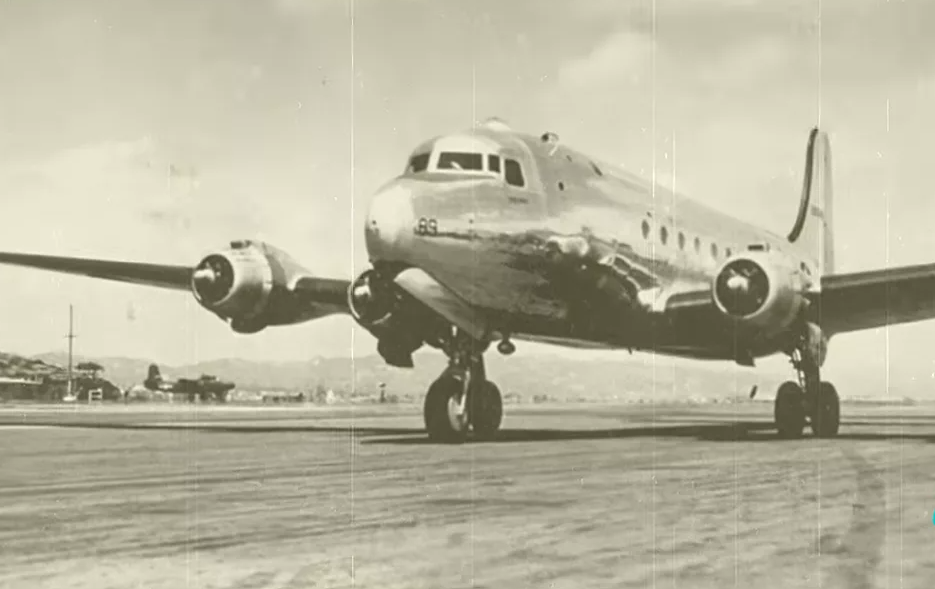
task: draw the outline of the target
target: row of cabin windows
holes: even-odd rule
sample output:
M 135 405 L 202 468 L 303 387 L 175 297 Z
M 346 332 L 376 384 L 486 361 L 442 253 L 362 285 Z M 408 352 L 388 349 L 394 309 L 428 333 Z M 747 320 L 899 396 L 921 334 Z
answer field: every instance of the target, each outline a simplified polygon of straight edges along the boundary
M 659 230 L 659 238 L 662 245 L 667 245 L 669 238 L 669 229 L 665 226 L 661 226 Z M 677 243 L 679 250 L 685 251 L 687 244 L 687 238 L 683 232 L 677 233 Z M 641 228 L 644 239 L 650 239 L 651 227 L 649 221 L 643 220 Z M 712 258 L 717 259 L 719 255 L 719 249 L 717 243 L 710 243 L 710 254 Z M 702 249 L 702 242 L 699 237 L 695 237 L 693 244 L 695 252 L 700 254 Z M 729 246 L 724 251 L 725 258 L 731 258 L 733 251 Z
M 508 184 L 517 187 L 524 187 L 525 183 L 523 171 L 519 162 L 510 158 L 502 158 L 498 155 L 487 154 L 485 159 L 485 154 L 470 152 L 443 152 L 439 154 L 436 169 L 441 170 L 476 171 L 486 171 L 503 177 Z M 416 173 L 423 172 L 429 167 L 430 153 L 423 153 L 411 157 L 408 165 L 407 172 Z

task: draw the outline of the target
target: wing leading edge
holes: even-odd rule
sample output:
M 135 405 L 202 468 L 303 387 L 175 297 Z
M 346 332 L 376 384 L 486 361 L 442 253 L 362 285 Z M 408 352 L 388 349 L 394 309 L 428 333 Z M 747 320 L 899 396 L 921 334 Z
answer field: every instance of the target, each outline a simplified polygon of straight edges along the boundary
M 135 284 L 178 290 L 189 290 L 191 283 L 192 268 L 188 266 L 165 265 L 129 262 L 16 253 L 0 252 L 0 264 L 37 268 L 51 271 Z

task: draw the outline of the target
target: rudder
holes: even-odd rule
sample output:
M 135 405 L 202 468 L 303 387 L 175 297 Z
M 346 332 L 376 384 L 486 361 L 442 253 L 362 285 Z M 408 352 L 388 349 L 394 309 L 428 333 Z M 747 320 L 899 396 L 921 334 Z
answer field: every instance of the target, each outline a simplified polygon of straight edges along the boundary
M 796 246 L 803 254 L 817 261 L 819 268 L 819 276 L 832 273 L 834 269 L 833 214 L 833 192 L 830 143 L 827 133 L 816 127 L 811 130 L 808 138 L 803 186 L 798 213 L 793 227 L 788 236 L 788 241 Z

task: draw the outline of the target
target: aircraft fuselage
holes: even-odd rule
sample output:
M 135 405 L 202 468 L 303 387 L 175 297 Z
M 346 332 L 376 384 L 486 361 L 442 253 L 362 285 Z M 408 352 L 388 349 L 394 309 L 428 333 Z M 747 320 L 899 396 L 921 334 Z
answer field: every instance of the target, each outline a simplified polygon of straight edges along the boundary
M 583 347 L 653 349 L 661 353 L 709 359 L 735 359 L 735 344 L 726 332 L 722 340 L 692 328 L 673 326 L 655 308 L 672 293 L 708 287 L 717 270 L 732 254 L 751 248 L 765 248 L 789 257 L 808 275 L 816 275 L 817 261 L 802 255 L 785 239 L 676 194 L 617 167 L 599 163 L 545 135 L 540 138 L 497 127 L 482 126 L 465 133 L 433 138 L 414 149 L 405 172 L 382 187 L 373 198 L 365 230 L 369 255 L 374 266 L 419 267 L 491 320 L 498 330 L 516 338 Z M 620 270 L 610 275 L 620 277 L 623 298 L 608 295 L 606 308 L 581 291 L 582 284 L 599 289 L 578 273 L 586 259 Z M 779 342 L 758 342 L 755 357 L 778 352 Z

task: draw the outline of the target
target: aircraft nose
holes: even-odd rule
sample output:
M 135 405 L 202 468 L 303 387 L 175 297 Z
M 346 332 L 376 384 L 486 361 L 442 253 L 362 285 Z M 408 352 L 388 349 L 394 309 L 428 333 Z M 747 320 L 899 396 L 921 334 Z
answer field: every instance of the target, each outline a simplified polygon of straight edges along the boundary
M 377 259 L 385 261 L 402 261 L 412 234 L 414 218 L 413 205 L 413 189 L 409 182 L 401 181 L 394 181 L 379 190 L 372 198 L 367 216 L 365 233 L 367 249 L 371 259 Z

